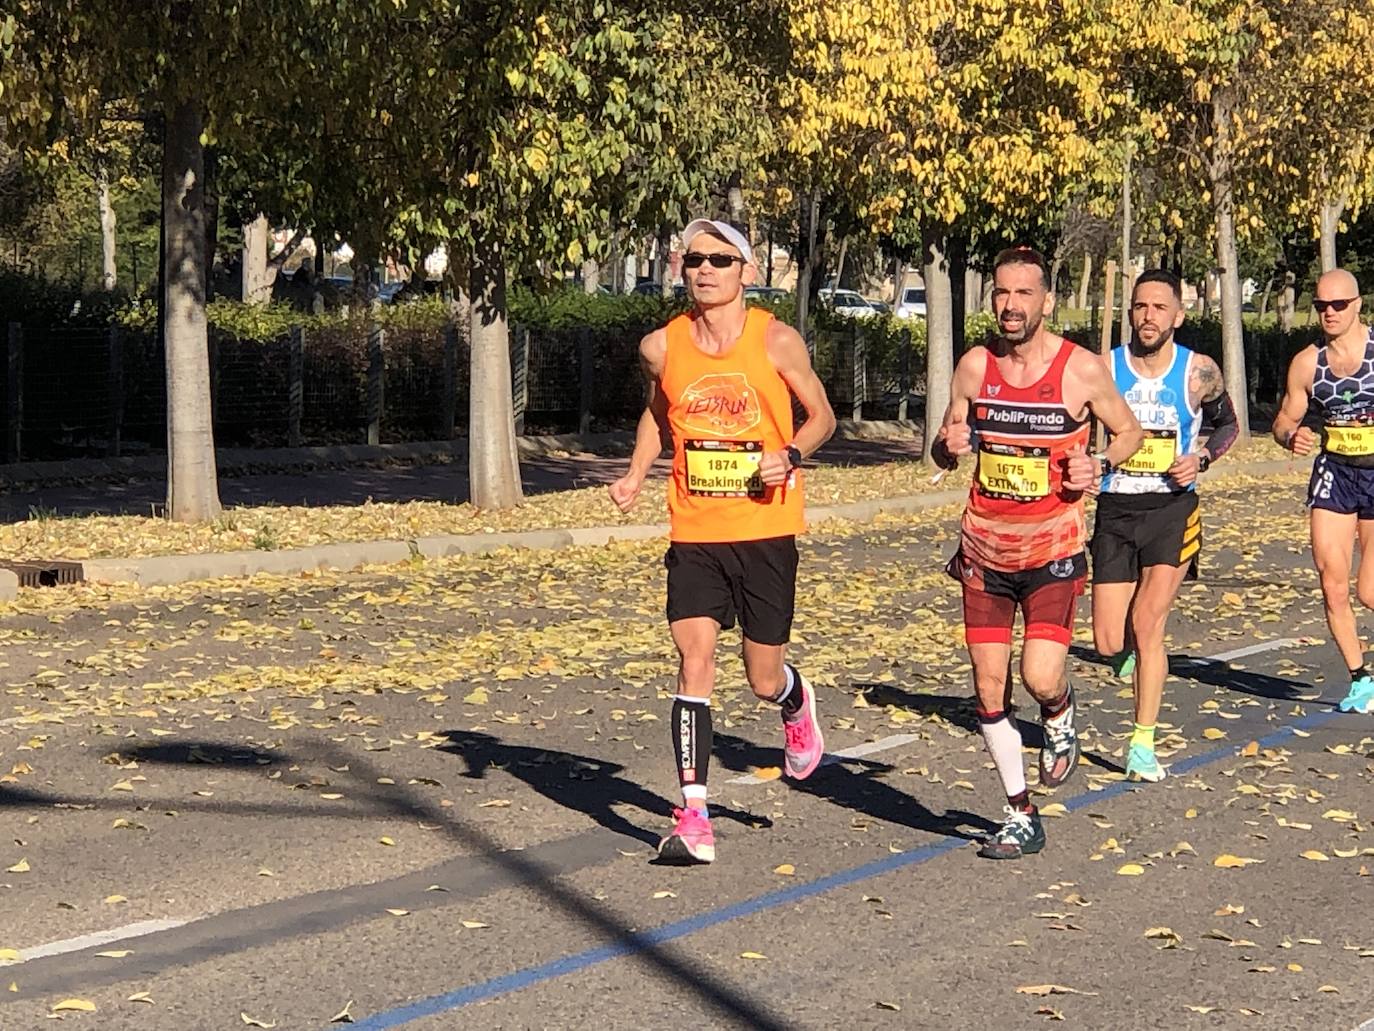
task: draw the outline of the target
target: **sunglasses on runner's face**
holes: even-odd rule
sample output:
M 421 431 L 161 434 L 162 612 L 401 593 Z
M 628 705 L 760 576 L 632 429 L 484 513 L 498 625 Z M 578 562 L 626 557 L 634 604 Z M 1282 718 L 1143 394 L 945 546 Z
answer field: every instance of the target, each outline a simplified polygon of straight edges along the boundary
M 1355 302 L 1359 298 L 1351 298 L 1347 299 L 1338 299 L 1328 300 L 1314 299 L 1312 303 L 1315 310 L 1319 313 L 1325 313 L 1328 308 L 1338 313 L 1343 311 L 1351 304 Z
M 739 256 L 720 253 L 707 254 L 694 252 L 684 254 L 683 263 L 686 268 L 693 269 L 699 268 L 702 264 L 708 262 L 715 269 L 726 269 L 736 262 L 744 265 L 745 259 Z

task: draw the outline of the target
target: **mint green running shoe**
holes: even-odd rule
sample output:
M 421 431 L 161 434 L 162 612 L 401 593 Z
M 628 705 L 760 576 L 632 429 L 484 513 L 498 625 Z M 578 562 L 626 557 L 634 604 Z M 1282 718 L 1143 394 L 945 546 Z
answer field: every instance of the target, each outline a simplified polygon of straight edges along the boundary
M 1130 681 L 1133 677 L 1134 670 L 1136 666 L 1136 654 L 1133 650 L 1113 657 L 1111 663 L 1114 675 L 1124 681 Z
M 1132 745 L 1129 749 L 1126 768 L 1126 776 L 1129 781 L 1157 783 L 1166 778 L 1166 770 L 1158 761 L 1154 750 L 1140 745 Z
M 1348 694 L 1338 705 L 1339 711 L 1366 714 L 1374 712 L 1374 678 L 1364 676 L 1352 682 Z

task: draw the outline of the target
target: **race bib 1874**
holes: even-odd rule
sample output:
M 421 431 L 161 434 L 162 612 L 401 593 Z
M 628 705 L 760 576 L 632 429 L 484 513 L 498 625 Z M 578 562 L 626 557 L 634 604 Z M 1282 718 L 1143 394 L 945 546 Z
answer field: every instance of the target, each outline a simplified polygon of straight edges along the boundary
M 1166 473 L 1176 460 L 1178 453 L 1178 430 L 1145 429 L 1143 441 L 1139 449 L 1118 467 L 1120 472 L 1135 475 L 1161 475 Z
M 984 495 L 995 498 L 1023 501 L 1031 501 L 1050 495 L 1049 449 L 1042 447 L 1022 447 L 984 442 L 980 447 L 977 474 L 980 490 Z
M 695 496 L 714 497 L 764 497 L 766 488 L 759 474 L 759 464 L 763 451 L 762 441 L 684 440 L 688 493 Z

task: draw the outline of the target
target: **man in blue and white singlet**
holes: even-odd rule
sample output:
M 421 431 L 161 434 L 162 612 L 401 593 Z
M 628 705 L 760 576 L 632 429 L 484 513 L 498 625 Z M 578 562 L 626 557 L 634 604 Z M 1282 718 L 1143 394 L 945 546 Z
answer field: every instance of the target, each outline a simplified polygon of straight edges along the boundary
M 1166 775 L 1155 754 L 1155 732 L 1168 670 L 1164 635 L 1168 616 L 1184 578 L 1195 577 L 1201 544 L 1201 520 L 1195 488 L 1197 478 L 1236 441 L 1238 422 L 1218 367 L 1212 359 L 1178 344 L 1173 336 L 1184 320 L 1180 280 L 1168 271 L 1150 270 L 1136 280 L 1129 313 L 1133 332 L 1129 343 L 1114 350 L 1109 359 L 1113 380 L 1142 427 L 1144 438 L 1141 449 L 1103 478 L 1091 545 L 1094 644 L 1124 678 L 1134 673 L 1135 721 L 1126 764 L 1127 779 L 1156 782 Z M 1210 430 L 1205 446 L 1198 446 L 1204 423 Z
M 1374 677 L 1367 668 L 1349 593 L 1354 541 L 1359 537 L 1361 556 L 1355 590 L 1362 605 L 1374 609 L 1374 562 L 1367 560 L 1374 547 L 1374 332 L 1360 323 L 1361 300 L 1358 284 L 1350 272 L 1337 268 L 1321 276 L 1313 293 L 1323 340 L 1299 352 L 1290 363 L 1284 400 L 1273 424 L 1273 438 L 1301 457 L 1318 450 L 1307 495 L 1313 557 L 1320 578 L 1328 626 L 1350 672 L 1349 692 L 1339 704 L 1340 711 L 1374 712 Z M 1320 435 L 1303 423 L 1311 401 L 1321 416 Z

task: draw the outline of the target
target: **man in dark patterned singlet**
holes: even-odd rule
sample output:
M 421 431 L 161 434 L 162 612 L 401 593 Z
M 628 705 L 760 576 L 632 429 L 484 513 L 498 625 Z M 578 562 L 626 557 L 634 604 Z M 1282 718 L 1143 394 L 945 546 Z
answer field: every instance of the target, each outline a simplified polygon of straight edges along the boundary
M 1362 605 L 1374 609 L 1374 562 L 1368 559 L 1374 548 L 1374 332 L 1360 323 L 1361 299 L 1358 284 L 1351 273 L 1338 268 L 1319 277 L 1313 300 L 1324 339 L 1296 354 L 1289 369 L 1283 404 L 1273 423 L 1273 438 L 1300 457 L 1318 451 L 1307 494 L 1313 557 L 1320 579 L 1328 626 L 1350 672 L 1350 691 L 1339 704 L 1340 711 L 1366 713 L 1374 712 L 1374 676 L 1366 665 L 1350 597 L 1350 582 L 1355 538 L 1359 538 L 1361 555 L 1355 590 Z M 1311 401 L 1321 416 L 1320 436 L 1303 423 Z

